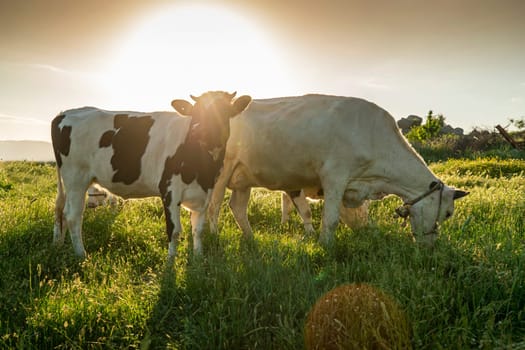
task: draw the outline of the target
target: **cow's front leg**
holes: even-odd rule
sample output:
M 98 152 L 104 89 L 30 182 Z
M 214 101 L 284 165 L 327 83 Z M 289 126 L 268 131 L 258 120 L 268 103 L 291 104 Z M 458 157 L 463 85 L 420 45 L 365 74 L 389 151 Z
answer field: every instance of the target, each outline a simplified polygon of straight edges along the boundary
M 180 232 L 181 232 L 180 213 L 180 202 L 175 202 L 172 197 L 172 201 L 164 201 L 164 206 L 166 223 L 166 227 L 169 245 L 168 250 L 168 258 L 170 259 L 175 257 L 176 255 Z
M 225 165 L 218 178 L 214 186 L 207 210 L 210 232 L 217 233 L 218 229 L 218 220 L 222 203 L 225 193 L 227 185 L 230 180 L 230 178 L 232 171 L 229 167 Z
M 234 190 L 232 193 L 229 204 L 235 219 L 238 225 L 241 229 L 245 237 L 249 238 L 253 237 L 253 232 L 248 219 L 247 210 L 249 200 L 250 196 L 251 188 L 246 189 L 248 190 Z
M 205 209 L 201 211 L 192 211 L 191 214 L 192 236 L 193 236 L 193 247 L 194 253 L 198 255 L 202 254 L 202 233 L 206 219 L 206 214 Z
M 214 233 L 218 233 L 218 218 L 220 213 L 221 205 L 225 192 L 225 187 L 215 186 L 208 208 L 208 215 L 210 232 Z
M 320 243 L 326 246 L 330 246 L 334 240 L 334 233 L 337 227 L 339 220 L 339 207 L 340 207 L 344 192 L 344 186 L 341 186 L 337 181 L 323 180 L 324 198 L 324 202 L 321 233 L 319 239 Z

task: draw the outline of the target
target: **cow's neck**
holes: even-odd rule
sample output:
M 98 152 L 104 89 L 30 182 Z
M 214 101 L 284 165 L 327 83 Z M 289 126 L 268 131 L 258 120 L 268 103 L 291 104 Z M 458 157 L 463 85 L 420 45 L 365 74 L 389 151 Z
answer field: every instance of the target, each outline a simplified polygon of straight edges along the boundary
M 389 174 L 389 182 L 384 185 L 388 187 L 388 193 L 397 195 L 407 202 L 419 196 L 428 190 L 431 183 L 438 180 L 419 155 L 407 145 L 406 149 L 391 155 L 390 169 Z
M 186 184 L 196 181 L 203 191 L 208 191 L 213 188 L 223 164 L 225 153 L 225 145 L 221 148 L 208 149 L 205 142 L 196 137 L 190 132 L 183 143 L 177 149 L 174 155 L 167 157 L 162 177 L 159 186 L 161 194 L 165 197 L 171 177 L 172 175 L 181 176 L 182 181 Z

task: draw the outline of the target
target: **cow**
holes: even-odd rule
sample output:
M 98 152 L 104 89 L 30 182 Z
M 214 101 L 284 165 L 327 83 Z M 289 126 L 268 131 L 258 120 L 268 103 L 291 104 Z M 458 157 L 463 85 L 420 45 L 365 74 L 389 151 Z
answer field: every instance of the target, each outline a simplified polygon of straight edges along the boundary
M 52 144 L 56 160 L 58 180 L 53 241 L 57 244 L 63 243 L 65 230 L 69 229 L 75 254 L 82 258 L 86 256 L 81 231 L 86 190 L 94 181 L 123 198 L 141 198 L 155 196 L 161 197 L 164 209 L 169 247 L 167 255 L 171 258 L 175 256 L 178 237 L 181 230 L 180 215 L 181 204 L 190 210 L 194 252 L 200 254 L 202 250 L 201 233 L 205 222 L 206 210 L 214 184 L 222 167 L 226 143 L 230 133 L 230 120 L 244 110 L 251 101 L 251 96 L 244 96 L 234 99 L 235 95 L 220 91 L 210 91 L 198 97 L 191 96 L 195 104 L 182 100 L 173 100 L 171 104 L 177 112 L 122 112 L 108 111 L 92 107 L 86 107 L 63 112 L 53 119 L 51 127 Z
M 89 186 L 87 192 L 88 197 L 87 200 L 87 208 L 94 208 L 108 204 L 112 206 L 116 206 L 118 202 L 118 197 L 113 194 L 106 189 L 99 185 L 94 183 Z
M 301 96 L 254 100 L 248 109 L 231 122 L 231 135 L 227 145 L 224 166 L 215 186 L 209 208 L 210 229 L 216 232 L 219 209 L 227 186 L 232 190 L 229 204 L 235 218 L 245 237 L 252 237 L 252 230 L 247 215 L 247 208 L 251 187 L 264 187 L 271 190 L 296 191 L 303 189 L 310 191 L 323 190 L 324 203 L 319 241 L 323 246 L 331 246 L 339 219 L 339 207 L 342 200 L 347 207 L 359 207 L 366 200 L 378 200 L 390 194 L 398 195 L 405 203 L 395 211 L 399 215 L 410 220 L 412 232 L 415 240 L 432 246 L 437 238 L 439 223 L 453 214 L 455 200 L 469 193 L 446 186 L 429 168 L 400 132 L 393 117 L 386 111 L 375 104 L 360 98 L 312 94 Z
M 309 201 L 317 201 L 322 199 L 322 191 L 318 190 L 312 191 L 305 191 L 304 189 L 299 191 L 281 192 L 281 224 L 285 224 L 289 219 L 289 217 L 294 207 L 297 211 L 303 222 L 305 233 L 310 236 L 315 232 L 312 223 L 312 214 Z M 346 208 L 342 202 L 339 209 L 340 221 L 354 229 L 366 226 L 368 222 L 368 217 L 369 201 L 364 201 L 362 205 L 357 208 Z

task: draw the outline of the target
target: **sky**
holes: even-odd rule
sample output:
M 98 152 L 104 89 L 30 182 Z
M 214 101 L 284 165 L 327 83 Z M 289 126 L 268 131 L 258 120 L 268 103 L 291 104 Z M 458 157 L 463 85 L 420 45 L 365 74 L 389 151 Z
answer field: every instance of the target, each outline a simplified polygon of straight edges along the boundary
M 448 124 L 470 131 L 473 127 L 492 128 L 498 124 L 509 125 L 509 118 L 525 118 L 525 0 L 325 0 L 321 1 L 275 0 L 181 0 L 177 1 L 159 0 L 0 0 L 0 140 L 50 140 L 50 122 L 60 111 L 88 105 L 113 110 L 170 110 L 170 100 L 197 95 L 208 90 L 229 90 L 259 98 L 321 93 L 365 98 L 386 109 L 397 119 L 413 114 L 425 117 L 429 110 L 444 115 Z

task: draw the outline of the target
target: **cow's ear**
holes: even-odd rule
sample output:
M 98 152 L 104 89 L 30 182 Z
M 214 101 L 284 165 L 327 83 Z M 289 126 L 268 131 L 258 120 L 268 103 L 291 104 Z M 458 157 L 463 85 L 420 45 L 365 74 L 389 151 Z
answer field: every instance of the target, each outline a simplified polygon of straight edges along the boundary
M 251 97 L 247 95 L 243 95 L 235 100 L 233 104 L 234 113 L 233 117 L 245 110 L 248 106 L 252 100 L 252 98 Z
M 461 198 L 469 194 L 470 193 L 465 191 L 459 190 L 455 190 L 454 193 L 453 198 L 454 200 L 457 199 Z
M 182 115 L 186 116 L 190 116 L 192 115 L 193 105 L 190 103 L 184 100 L 176 99 L 171 102 L 172 107 L 178 112 Z

